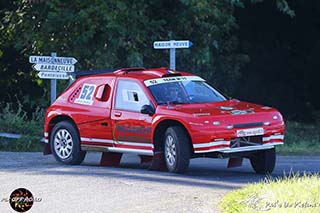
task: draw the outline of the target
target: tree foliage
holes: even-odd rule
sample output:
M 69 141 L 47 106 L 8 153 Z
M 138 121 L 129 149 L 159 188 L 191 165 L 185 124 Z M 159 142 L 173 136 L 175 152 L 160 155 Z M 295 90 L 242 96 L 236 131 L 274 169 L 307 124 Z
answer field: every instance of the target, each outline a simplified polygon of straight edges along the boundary
M 114 67 L 143 66 L 149 67 L 160 66 L 168 66 L 168 51 L 153 50 L 152 45 L 154 40 L 189 39 L 195 44 L 190 50 L 180 50 L 177 54 L 177 69 L 196 72 L 217 83 L 223 79 L 229 82 L 227 89 L 232 89 L 232 82 L 236 80 L 239 75 L 239 68 L 247 59 L 246 55 L 235 52 L 237 45 L 237 39 L 231 32 L 236 26 L 236 22 L 233 16 L 234 6 L 230 1 L 222 0 L 218 1 L 172 0 L 157 1 L 153 0 L 131 1 L 98 0 L 94 1 L 86 0 L 63 1 L 59 0 L 44 1 L 37 4 L 31 4 L 27 1 L 16 1 L 12 2 L 7 11 L 2 11 L 3 16 L 1 33 L 6 43 L 21 54 L 19 58 L 27 61 L 27 57 L 32 54 L 39 54 L 48 55 L 52 51 L 56 51 L 59 55 L 76 57 L 78 60 L 77 69 L 100 69 Z M 24 67 L 24 72 L 29 72 L 28 67 Z
M 30 102 L 31 107 L 37 104 L 41 100 L 43 105 L 49 104 L 44 96 L 48 94 L 48 81 L 38 80 L 28 61 L 28 55 L 50 55 L 50 52 L 57 52 L 59 56 L 71 56 L 78 59 L 76 70 L 86 70 L 138 66 L 152 67 L 169 66 L 169 51 L 152 49 L 153 40 L 175 40 L 188 39 L 192 41 L 194 45 L 191 49 L 177 50 L 177 70 L 193 72 L 202 76 L 227 93 L 231 93 L 235 87 L 235 83 L 241 76 L 240 67 L 249 60 L 249 56 L 239 51 L 237 35 L 233 32 L 237 29 L 237 24 L 234 14 L 235 7 L 242 7 L 246 0 L 217 0 L 213 1 L 201 0 L 110 0 L 78 0 L 68 1 L 58 0 L 42 1 L 14 0 L 1 2 L 0 19 L 0 73 L 5 77 L 0 80 L 1 85 L 6 85 L 6 93 L 0 95 L 0 101 L 6 101 L 14 96 L 6 94 L 16 94 L 18 99 L 26 99 L 25 103 Z M 275 3 L 280 10 L 288 14 L 294 15 L 285 0 L 276 0 Z M 249 2 L 256 3 L 261 0 L 250 0 Z

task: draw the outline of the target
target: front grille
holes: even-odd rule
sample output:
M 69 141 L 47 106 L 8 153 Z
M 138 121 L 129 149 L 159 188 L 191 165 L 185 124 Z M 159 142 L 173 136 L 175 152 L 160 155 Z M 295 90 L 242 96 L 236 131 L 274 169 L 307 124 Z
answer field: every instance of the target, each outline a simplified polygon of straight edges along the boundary
M 263 143 L 262 136 L 247 136 L 249 137 L 245 137 L 233 138 L 230 142 L 230 148 L 244 147 L 249 146 L 253 146 L 262 145 Z
M 263 122 L 255 122 L 253 123 L 248 123 L 238 124 L 234 124 L 234 128 L 243 128 L 254 127 L 263 126 Z

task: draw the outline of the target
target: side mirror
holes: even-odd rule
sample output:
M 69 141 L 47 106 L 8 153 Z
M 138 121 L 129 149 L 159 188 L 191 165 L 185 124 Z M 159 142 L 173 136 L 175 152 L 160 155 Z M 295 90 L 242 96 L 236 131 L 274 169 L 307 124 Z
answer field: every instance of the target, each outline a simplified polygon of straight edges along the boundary
M 150 105 L 144 105 L 141 107 L 141 111 L 139 111 L 143 114 L 147 114 L 151 116 L 155 113 L 155 109 Z

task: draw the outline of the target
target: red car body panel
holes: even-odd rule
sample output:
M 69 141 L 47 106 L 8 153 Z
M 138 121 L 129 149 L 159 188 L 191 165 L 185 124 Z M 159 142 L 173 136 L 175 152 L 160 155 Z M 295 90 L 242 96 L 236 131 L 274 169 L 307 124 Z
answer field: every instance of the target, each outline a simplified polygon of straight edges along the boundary
M 82 77 L 73 83 L 48 109 L 46 116 L 44 127 L 46 142 L 50 142 L 50 134 L 55 123 L 62 119 L 67 119 L 73 122 L 78 129 L 82 148 L 88 150 L 95 150 L 115 152 L 133 152 L 143 155 L 155 155 L 155 131 L 159 124 L 165 121 L 175 121 L 185 128 L 190 137 L 194 154 L 204 154 L 213 152 L 224 153 L 238 153 L 249 151 L 268 149 L 276 145 L 283 144 L 285 126 L 281 115 L 276 109 L 255 104 L 240 101 L 235 99 L 216 102 L 193 104 L 176 104 L 158 105 L 151 93 L 144 82 L 151 79 L 172 78 L 176 76 L 195 76 L 189 73 L 169 71 L 165 68 L 128 72 L 122 69 L 112 73 L 94 75 Z M 134 81 L 141 87 L 155 109 L 155 113 L 151 115 L 119 109 L 115 109 L 115 99 L 118 83 L 120 79 Z M 247 135 L 260 137 L 262 143 L 257 146 L 249 146 L 239 147 L 235 138 L 246 137 Z M 90 96 L 87 101 L 85 95 Z

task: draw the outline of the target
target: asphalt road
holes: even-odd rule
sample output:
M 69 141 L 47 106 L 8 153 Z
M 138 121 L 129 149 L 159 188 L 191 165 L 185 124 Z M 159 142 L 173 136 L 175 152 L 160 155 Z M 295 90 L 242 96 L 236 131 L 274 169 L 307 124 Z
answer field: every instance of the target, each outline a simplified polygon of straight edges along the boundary
M 42 202 L 35 202 L 33 206 L 29 212 L 157 212 L 219 212 L 218 202 L 227 193 L 246 184 L 263 180 L 266 176 L 254 174 L 248 160 L 244 160 L 244 166 L 236 168 L 226 169 L 227 159 L 191 159 L 190 169 L 184 174 L 172 174 L 165 172 L 147 170 L 145 165 L 139 165 L 139 157 L 131 155 L 124 156 L 119 167 L 105 167 L 99 166 L 100 154 L 96 153 L 89 153 L 82 165 L 76 166 L 63 165 L 55 161 L 52 155 L 44 156 L 40 153 L 22 153 L 0 152 L 0 212 L 14 212 L 6 200 L 10 195 L 12 191 L 18 188 L 28 188 L 36 198 L 40 198 Z M 278 156 L 276 168 L 272 176 L 281 177 L 291 171 L 312 173 L 320 171 L 320 156 L 302 156 L 296 157 Z

